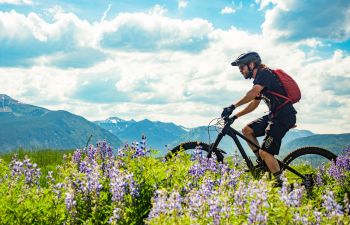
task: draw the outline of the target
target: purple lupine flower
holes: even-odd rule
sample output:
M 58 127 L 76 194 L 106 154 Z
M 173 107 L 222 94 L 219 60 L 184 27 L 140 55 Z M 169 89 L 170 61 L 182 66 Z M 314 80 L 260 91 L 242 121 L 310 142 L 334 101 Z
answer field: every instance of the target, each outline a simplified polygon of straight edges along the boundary
M 71 183 L 74 190 L 79 193 L 84 194 L 87 192 L 86 181 L 85 181 L 80 178 L 76 178 L 72 180 Z M 85 177 L 82 179 L 86 179 L 86 177 Z
M 89 160 L 93 160 L 95 159 L 95 155 L 97 150 L 96 147 L 95 149 L 93 145 L 89 145 L 89 147 L 87 151 L 87 153 Z
M 11 174 L 13 179 L 16 180 L 20 179 L 20 178 L 23 174 L 25 178 L 25 183 L 29 185 L 39 184 L 39 179 L 41 175 L 41 171 L 40 168 L 37 168 L 37 164 L 33 164 L 31 163 L 29 158 L 26 156 L 23 162 L 17 160 L 16 154 L 10 163 L 9 167 L 12 169 Z
M 333 217 L 341 216 L 343 215 L 342 208 L 335 200 L 333 192 L 331 191 L 326 190 L 324 195 L 322 196 L 324 201 L 323 201 L 322 205 L 325 209 L 325 215 L 330 219 Z
M 239 181 L 240 176 L 245 172 L 234 168 L 230 169 L 227 166 L 227 169 L 223 167 L 221 171 L 221 177 L 222 179 L 220 181 L 220 188 L 232 188 L 236 189 L 236 186 Z M 228 168 L 228 172 L 227 170 Z
M 193 217 L 198 214 L 200 214 L 199 211 L 202 210 L 204 204 L 205 205 L 207 201 L 207 200 L 201 193 L 199 190 L 191 190 L 186 196 L 184 200 L 184 202 L 186 202 L 188 208 L 189 214 Z
M 113 211 L 113 215 L 110 217 L 109 222 L 111 224 L 117 224 L 118 220 L 121 218 L 120 214 L 122 211 L 123 210 L 119 208 L 115 208 Z
M 189 170 L 189 174 L 197 178 L 199 178 L 203 176 L 206 170 L 204 170 L 206 169 L 202 167 L 200 163 L 197 163 L 192 166 L 191 167 Z
M 249 187 L 250 187 L 247 191 L 251 193 L 248 195 L 253 195 L 254 197 L 252 201 L 250 203 L 250 211 L 248 217 L 248 224 L 256 223 L 257 224 L 267 224 L 267 209 L 268 205 L 267 200 L 268 199 L 267 194 L 268 190 L 267 183 L 265 180 L 259 180 L 259 182 L 258 183 L 252 182 L 249 183 Z
M 182 213 L 182 204 L 184 200 L 183 199 L 179 193 L 179 192 L 175 191 L 169 194 L 164 190 L 157 190 L 152 200 L 152 206 L 153 206 L 149 214 L 148 219 L 150 220 L 153 218 L 157 217 L 162 214 L 171 214 L 176 213 L 179 215 L 183 214 Z
M 104 161 L 107 155 L 107 144 L 106 140 L 101 141 L 97 142 L 97 153 L 99 153 L 101 157 L 102 160 Z
M 82 159 L 82 153 L 81 149 L 77 149 L 73 154 L 73 161 L 77 164 L 79 164 Z
M 288 189 L 290 189 L 288 183 L 287 178 L 286 178 L 283 173 L 281 176 L 283 183 L 281 190 L 279 192 L 281 199 L 287 206 L 292 207 L 298 207 L 301 205 L 303 197 L 305 193 L 305 189 L 303 186 L 299 186 L 298 183 L 296 183 L 293 190 L 289 192 Z
M 138 190 L 136 183 L 133 178 L 133 174 L 124 174 L 116 168 L 114 167 L 109 171 L 110 181 L 110 190 L 112 194 L 112 201 L 117 202 L 117 201 L 121 201 L 123 200 L 125 195 L 129 194 L 133 197 L 137 197 L 139 193 Z
M 47 174 L 46 179 L 50 185 L 52 185 L 56 182 L 53 176 L 53 171 L 48 171 L 48 176 Z
M 149 220 L 167 212 L 166 206 L 167 196 L 167 192 L 163 190 L 157 190 L 156 189 L 155 194 L 152 200 L 152 208 L 148 216 L 148 218 Z
M 296 214 L 295 212 L 293 219 L 295 220 L 292 222 L 298 222 L 298 224 L 309 224 L 309 221 L 308 216 L 302 215 L 298 212 Z
M 64 183 L 58 183 L 55 185 L 53 185 L 52 189 L 57 199 L 61 199 L 62 195 L 62 190 L 64 187 L 65 186 Z
M 207 203 L 209 206 L 209 213 L 207 214 L 207 218 L 212 218 L 213 220 L 213 224 L 218 225 L 216 224 L 220 224 L 221 217 L 220 214 L 222 209 L 221 202 L 217 199 L 209 198 L 211 199 L 208 199 Z
M 300 188 L 296 182 L 295 187 L 288 195 L 288 199 L 287 204 L 289 206 L 299 207 L 301 204 L 303 196 L 305 192 L 305 189 L 302 185 Z
M 65 201 L 66 209 L 69 211 L 67 212 L 71 212 L 74 207 L 75 207 L 76 203 L 76 201 L 74 199 L 74 194 L 72 193 L 67 192 L 66 195 Z
M 313 212 L 315 219 L 315 223 L 316 221 L 315 225 L 320 225 L 322 221 L 322 213 L 316 210 Z
M 108 158 L 109 159 L 113 159 L 113 148 L 110 146 L 108 146 L 106 150 L 106 154 Z
M 239 167 L 237 166 L 241 164 L 241 161 L 238 154 L 237 150 L 236 149 L 233 155 L 234 168 L 235 167 Z
M 170 195 L 167 202 L 167 211 L 170 212 L 175 211 L 179 213 L 180 213 L 182 209 L 182 205 L 183 199 L 179 193 L 180 192 L 175 191 L 170 194 Z
M 333 177 L 336 180 L 341 182 L 346 176 L 344 173 L 344 172 L 343 168 L 339 167 L 336 163 L 337 162 L 332 161 L 332 162 L 328 170 L 329 175 Z
M 41 175 L 41 173 L 40 168 L 37 168 L 37 164 L 31 164 L 29 159 L 24 163 L 26 166 L 24 172 L 25 177 L 25 181 L 26 183 L 31 185 L 34 184 L 39 184 L 39 179 Z
M 328 171 L 329 175 L 333 177 L 336 180 L 342 183 L 343 183 L 343 180 L 346 179 L 346 171 L 350 171 L 350 144 L 348 147 L 344 149 L 342 154 L 338 156 L 336 160 L 334 161 L 332 161 L 331 165 Z
M 324 186 L 324 180 L 323 182 L 322 172 L 320 171 L 319 170 L 316 174 L 315 180 L 318 187 L 319 186 Z
M 85 161 L 87 160 L 83 160 L 82 162 L 81 160 L 79 167 L 79 171 L 83 173 L 87 173 L 88 171 L 89 165 L 88 167 L 88 162 Z
M 245 213 L 245 209 L 247 201 L 247 197 L 248 189 L 244 182 L 240 182 L 235 193 L 234 194 L 234 201 L 233 205 L 234 211 L 236 215 L 241 215 Z
M 19 162 L 16 155 L 15 155 L 10 163 L 9 167 L 12 169 L 11 176 L 12 174 L 12 178 L 14 178 L 18 179 L 18 177 L 22 175 L 24 170 L 24 165 L 20 160 Z
M 146 147 L 147 137 L 143 134 L 141 138 L 141 146 L 140 147 L 146 151 Z
M 196 146 L 193 152 L 193 154 L 191 158 L 192 161 L 199 160 L 203 158 L 203 155 L 202 146 L 198 145 L 199 146 Z
M 101 189 L 102 190 L 103 185 L 99 182 L 100 176 L 98 164 L 93 160 L 89 168 L 88 170 L 87 168 L 86 178 L 87 176 L 87 190 L 91 193 L 96 193 L 98 197 Z

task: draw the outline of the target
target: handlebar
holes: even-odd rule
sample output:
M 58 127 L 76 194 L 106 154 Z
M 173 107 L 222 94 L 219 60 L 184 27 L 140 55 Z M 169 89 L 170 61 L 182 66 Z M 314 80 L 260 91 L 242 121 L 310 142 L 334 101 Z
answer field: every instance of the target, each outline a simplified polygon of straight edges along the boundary
M 233 115 L 235 116 L 227 117 L 223 118 L 225 122 L 225 124 L 231 124 L 229 125 L 233 124 L 233 123 L 237 118 L 237 116 Z

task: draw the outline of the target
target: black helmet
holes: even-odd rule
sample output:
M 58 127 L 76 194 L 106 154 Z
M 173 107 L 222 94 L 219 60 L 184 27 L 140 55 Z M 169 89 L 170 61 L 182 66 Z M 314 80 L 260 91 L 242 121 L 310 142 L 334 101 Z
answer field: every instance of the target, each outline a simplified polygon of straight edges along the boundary
M 239 56 L 236 60 L 231 63 L 232 66 L 246 65 L 250 63 L 251 62 L 255 62 L 256 66 L 255 64 L 256 67 L 260 65 L 261 63 L 261 59 L 258 53 L 254 52 L 247 52 L 249 53 L 244 53 Z

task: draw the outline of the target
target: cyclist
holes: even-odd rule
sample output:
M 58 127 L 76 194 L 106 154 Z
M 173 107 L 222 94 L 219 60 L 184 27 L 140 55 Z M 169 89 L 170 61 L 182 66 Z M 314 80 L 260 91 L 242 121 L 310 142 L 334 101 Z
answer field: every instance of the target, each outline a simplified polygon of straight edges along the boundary
M 294 126 L 296 122 L 296 111 L 291 103 L 284 104 L 283 107 L 279 108 L 286 100 L 268 92 L 269 90 L 286 96 L 286 92 L 276 75 L 265 65 L 261 63 L 261 59 L 258 53 L 254 52 L 249 52 L 240 55 L 236 60 L 231 63 L 232 66 L 237 66 L 245 79 L 253 79 L 253 87 L 239 100 L 233 104 L 224 108 L 221 117 L 229 117 L 235 109 L 243 105 L 248 104 L 244 109 L 235 114 L 234 118 L 236 119 L 255 110 L 262 100 L 266 103 L 269 109 L 269 114 L 255 120 L 244 127 L 242 131 L 243 135 L 256 144 L 259 145 L 257 138 L 258 137 L 266 135 L 260 149 L 255 149 L 254 145 L 249 145 L 257 157 L 258 166 L 262 166 L 264 161 L 268 168 L 274 175 L 276 181 L 275 186 L 281 186 L 282 182 L 280 177 L 281 173 L 279 165 L 274 156 L 279 154 L 282 139 L 288 130 Z

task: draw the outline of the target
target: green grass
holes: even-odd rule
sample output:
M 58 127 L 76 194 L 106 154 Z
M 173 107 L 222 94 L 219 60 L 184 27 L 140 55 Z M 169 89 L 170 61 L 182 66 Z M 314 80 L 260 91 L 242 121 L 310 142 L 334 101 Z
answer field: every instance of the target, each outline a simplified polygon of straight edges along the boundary
M 75 150 L 74 149 L 68 150 L 41 149 L 35 150 L 28 150 L 20 148 L 14 151 L 0 154 L 0 159 L 4 159 L 5 163 L 9 164 L 14 156 L 17 155 L 17 158 L 22 161 L 26 156 L 30 159 L 32 163 L 36 163 L 37 167 L 41 169 L 42 175 L 40 179 L 40 183 L 42 186 L 46 186 L 45 180 L 47 175 L 49 171 L 52 171 L 56 173 L 58 165 L 62 165 L 64 162 L 64 155 L 72 154 Z

